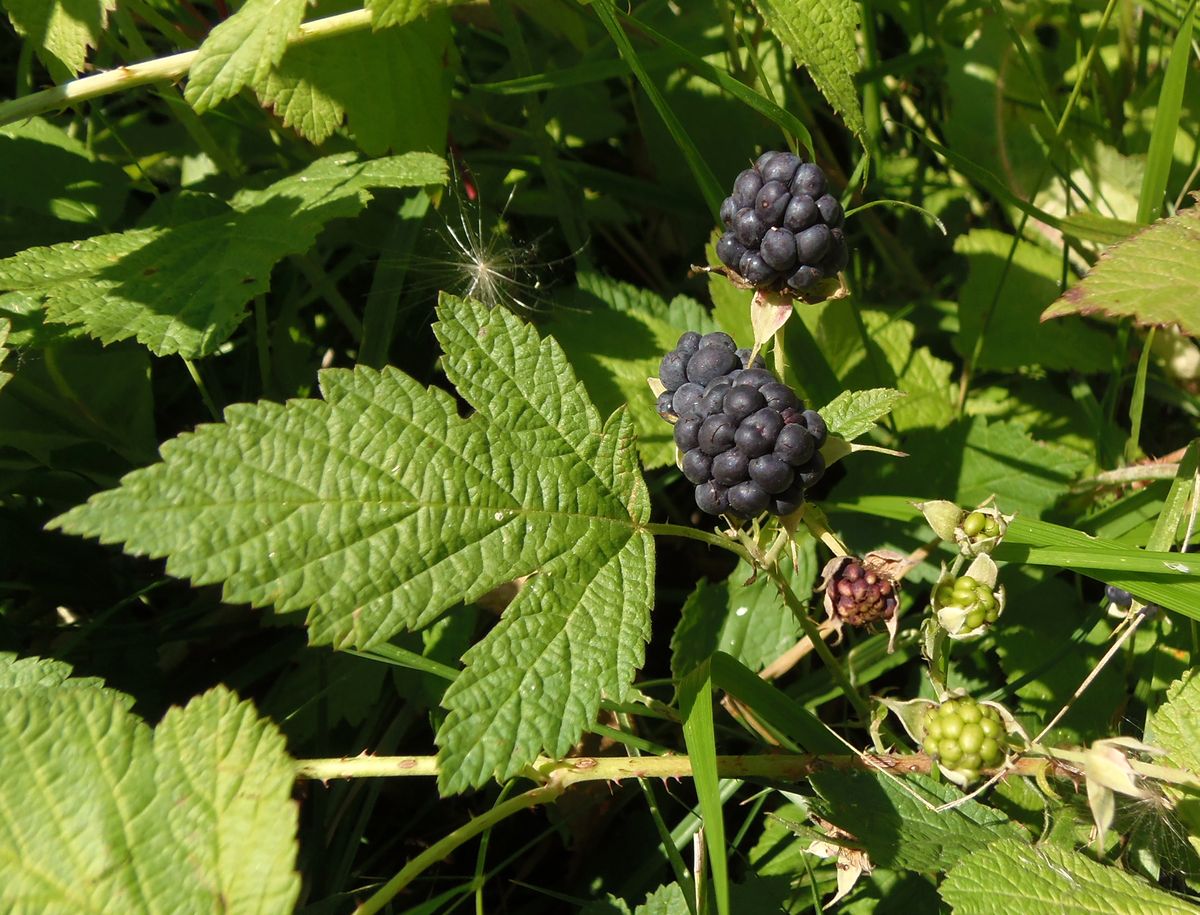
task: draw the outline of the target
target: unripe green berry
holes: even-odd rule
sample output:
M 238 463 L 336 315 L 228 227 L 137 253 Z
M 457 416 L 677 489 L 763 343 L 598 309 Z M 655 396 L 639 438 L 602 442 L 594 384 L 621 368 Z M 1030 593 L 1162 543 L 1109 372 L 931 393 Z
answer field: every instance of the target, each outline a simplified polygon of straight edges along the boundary
M 958 743 L 961 749 L 966 753 L 975 753 L 979 750 L 984 738 L 983 732 L 979 724 L 974 722 L 964 725 L 958 737 Z
M 972 701 L 968 702 L 963 702 L 957 710 L 958 717 L 965 723 L 974 723 L 980 721 L 982 717 L 982 713 L 977 703 Z
M 939 757 L 941 761 L 952 767 L 963 756 L 963 750 L 957 741 L 949 739 L 944 739 L 938 742 L 938 749 L 935 755 Z
M 987 516 L 980 512 L 973 512 L 968 514 L 962 523 L 962 527 L 965 533 L 970 537 L 974 537 L 985 530 L 988 520 Z

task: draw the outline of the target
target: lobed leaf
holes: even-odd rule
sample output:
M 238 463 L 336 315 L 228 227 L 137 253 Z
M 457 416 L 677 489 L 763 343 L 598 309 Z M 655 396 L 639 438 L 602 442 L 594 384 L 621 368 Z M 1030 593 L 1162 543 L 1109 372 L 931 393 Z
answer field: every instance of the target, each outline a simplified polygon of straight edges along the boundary
M 2 0 L 15 31 L 30 42 L 39 57 L 49 68 L 64 67 L 73 75 L 83 70 L 88 49 L 96 47 L 106 26 L 109 12 L 117 7 L 116 0 Z
M 1200 748 L 1197 744 L 1196 735 L 1200 730 L 1200 676 L 1190 674 L 1172 683 L 1167 691 L 1165 701 L 1153 714 L 1148 739 L 1155 745 L 1167 751 L 1168 758 L 1173 765 L 1200 773 Z
M 1195 267 L 1200 260 L 1200 209 L 1191 207 L 1171 217 L 1159 220 L 1129 239 L 1106 250 L 1087 275 L 1042 312 L 1041 320 L 1071 315 L 1103 314 L 1112 317 L 1130 317 L 1140 325 L 1178 325 L 1183 332 L 1192 336 L 1200 335 L 1200 276 Z
M 866 127 L 853 78 L 860 68 L 855 34 L 859 23 L 858 5 L 850 0 L 754 0 L 754 4 L 763 17 L 768 28 L 809 72 L 820 91 L 843 119 L 847 127 L 860 139 L 865 138 Z
M 273 66 L 279 62 L 287 48 L 289 36 L 298 28 L 304 16 L 308 0 L 246 0 L 243 6 L 227 19 L 215 27 L 201 45 L 189 71 L 185 97 L 198 113 L 202 113 L 222 101 L 236 95 L 245 85 L 258 86 L 266 80 Z
M 92 912 L 149 913 L 199 912 L 274 913 L 290 911 L 299 897 L 300 881 L 295 869 L 297 808 L 290 798 L 295 772 L 279 731 L 223 687 L 207 692 L 184 708 L 171 710 L 154 732 L 129 711 L 130 698 L 89 681 L 65 679 L 64 664 L 0 656 L 0 762 L 6 774 L 0 785 L 4 841 L 0 843 L 0 900 L 13 915 Z
M 1030 915 L 1091 915 L 1099 911 L 1109 915 L 1182 915 L 1195 912 L 1194 906 L 1159 889 L 1146 881 L 1113 867 L 1104 866 L 1081 854 L 1048 844 L 1034 846 L 1010 840 L 1002 840 L 983 850 L 974 851 L 950 871 L 940 889 L 943 900 L 954 908 L 956 915 L 1007 915 L 1015 911 Z
M 948 810 L 936 811 L 932 808 L 963 796 L 956 787 L 920 775 L 900 779 L 872 772 L 831 772 L 814 775 L 811 781 L 818 794 L 820 815 L 854 836 L 876 866 L 927 872 L 944 871 L 966 854 L 1005 839 L 1017 843 L 1028 840 L 1024 831 L 1002 813 L 972 800 Z
M 45 247 L 35 247 L 0 262 L 0 289 L 22 291 L 42 299 L 50 322 L 80 325 L 105 344 L 134 336 L 158 356 L 176 353 L 193 358 L 213 353 L 246 317 L 245 304 L 268 288 L 272 267 L 285 256 L 310 249 L 322 227 L 332 219 L 357 215 L 371 198 L 370 188 L 420 186 L 445 182 L 445 164 L 439 157 L 418 152 L 401 156 L 360 162 L 346 154 L 327 157 L 261 190 L 243 190 L 215 214 L 207 211 L 191 219 Z
M 377 646 L 401 630 L 424 627 L 448 608 L 521 576 L 534 575 L 489 635 L 466 654 L 466 668 L 444 696 L 448 715 L 440 731 L 442 786 L 452 791 L 516 773 L 542 750 L 563 756 L 596 714 L 602 693 L 620 699 L 641 664 L 649 624 L 654 562 L 648 498 L 634 452 L 632 422 L 623 411 L 602 422 L 557 345 L 505 312 L 446 297 L 435 328 L 446 352 L 445 371 L 479 413 L 463 421 L 448 393 L 423 387 L 397 370 L 328 370 L 320 376 L 325 400 L 232 406 L 221 424 L 200 427 L 163 445 L 163 462 L 127 475 L 118 489 L 99 494 L 51 523 L 62 530 L 124 544 L 129 553 L 167 558 L 167 571 L 200 584 L 222 582 L 226 600 L 307 613 L 310 641 L 344 648 Z

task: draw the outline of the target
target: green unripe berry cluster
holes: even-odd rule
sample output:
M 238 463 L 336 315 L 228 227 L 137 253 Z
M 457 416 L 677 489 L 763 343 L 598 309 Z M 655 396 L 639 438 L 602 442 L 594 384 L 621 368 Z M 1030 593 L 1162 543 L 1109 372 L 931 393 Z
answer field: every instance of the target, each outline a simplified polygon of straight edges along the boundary
M 937 587 L 937 601 L 942 606 L 952 606 L 963 607 L 967 612 L 963 627 L 964 631 L 971 631 L 986 623 L 994 623 L 998 618 L 1001 608 L 991 587 L 985 582 L 980 582 L 967 574 L 954 579 L 946 580 Z
M 999 536 L 1000 532 L 999 524 L 996 518 L 983 512 L 975 511 L 966 515 L 962 522 L 962 529 L 969 538 L 989 538 Z
M 977 779 L 981 769 L 998 766 L 1005 757 L 1005 726 L 998 711 L 994 707 L 983 705 L 968 696 L 948 700 L 927 710 L 923 718 L 924 735 L 923 749 L 937 762 L 970 781 Z

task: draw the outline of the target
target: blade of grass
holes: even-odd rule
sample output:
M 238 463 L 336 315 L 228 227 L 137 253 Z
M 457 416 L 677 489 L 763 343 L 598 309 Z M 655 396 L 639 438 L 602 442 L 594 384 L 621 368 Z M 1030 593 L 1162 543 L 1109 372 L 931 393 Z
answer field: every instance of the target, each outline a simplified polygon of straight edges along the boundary
M 1156 328 L 1152 326 L 1149 330 L 1145 338 L 1136 373 L 1129 411 L 1131 430 L 1126 449 L 1126 456 L 1129 461 L 1135 460 L 1139 445 L 1145 395 L 1145 391 L 1149 357 L 1152 347 Z
M 1186 80 L 1191 60 L 1190 48 L 1195 8 L 1195 0 L 1188 5 L 1169 58 L 1161 87 L 1147 154 L 1146 166 L 1138 206 L 1138 222 L 1145 224 L 1152 222 L 1161 212 L 1172 162 Z
M 683 732 L 688 753 L 692 763 L 693 779 L 704 824 L 718 915 L 729 915 L 730 911 L 727 853 L 723 817 L 723 804 L 719 792 L 712 704 L 712 687 L 711 662 L 706 662 L 682 680 L 680 687 L 680 706 L 684 719 Z
M 697 181 L 714 217 L 718 219 L 720 206 L 725 193 L 693 142 L 649 75 L 619 22 L 610 0 L 596 0 L 593 5 L 602 23 L 658 113 L 678 147 Z
M 1180 463 L 1179 469 L 1169 491 L 1152 533 L 1147 542 L 1147 549 L 1167 550 L 1174 545 L 1176 536 L 1183 518 L 1195 494 L 1193 490 L 1197 469 L 1200 464 L 1200 439 L 1193 439 Z M 1200 558 L 1195 564 L 1198 568 L 1194 574 L 1200 575 Z M 1194 616 L 1200 620 L 1200 610 Z

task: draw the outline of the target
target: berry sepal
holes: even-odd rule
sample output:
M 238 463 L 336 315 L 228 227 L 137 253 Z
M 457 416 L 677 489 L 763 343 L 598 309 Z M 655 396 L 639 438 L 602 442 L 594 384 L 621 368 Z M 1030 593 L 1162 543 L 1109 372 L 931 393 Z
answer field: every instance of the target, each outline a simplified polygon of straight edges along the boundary
M 985 505 L 969 511 L 964 510 L 952 502 L 944 500 L 934 500 L 914 504 L 924 515 L 930 526 L 941 539 L 955 542 L 963 555 L 969 557 L 991 552 L 1002 539 L 1015 515 L 1002 513 L 997 507 Z
M 997 586 L 998 569 L 991 557 L 985 553 L 976 557 L 963 575 L 955 577 L 943 565 L 941 574 L 932 592 L 931 607 L 938 624 L 952 640 L 963 641 L 977 638 L 986 633 L 1002 614 L 1006 603 L 1006 593 L 1003 585 Z

